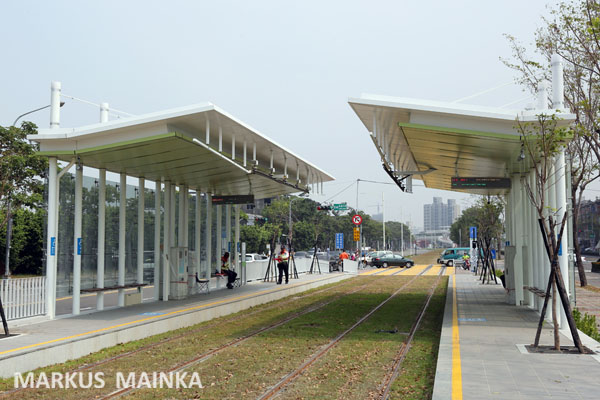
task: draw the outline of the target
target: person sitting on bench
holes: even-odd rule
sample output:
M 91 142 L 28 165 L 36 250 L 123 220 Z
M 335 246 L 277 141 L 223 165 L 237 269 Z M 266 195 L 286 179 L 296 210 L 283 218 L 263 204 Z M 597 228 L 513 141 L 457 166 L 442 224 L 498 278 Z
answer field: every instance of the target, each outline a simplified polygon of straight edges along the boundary
M 227 281 L 228 279 L 227 288 L 229 289 L 233 289 L 233 284 L 236 280 L 237 274 L 236 272 L 230 269 L 229 256 L 229 252 L 225 252 L 222 258 L 221 259 L 222 264 L 221 265 L 221 273 L 227 275 Z

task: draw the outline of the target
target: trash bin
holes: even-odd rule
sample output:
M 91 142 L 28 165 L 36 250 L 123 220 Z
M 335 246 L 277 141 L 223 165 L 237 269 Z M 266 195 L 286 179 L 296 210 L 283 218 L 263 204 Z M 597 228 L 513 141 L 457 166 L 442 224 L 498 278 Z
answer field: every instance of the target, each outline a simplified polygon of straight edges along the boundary
M 591 272 L 593 272 L 600 273 L 600 260 L 598 261 L 590 263 L 592 264 Z

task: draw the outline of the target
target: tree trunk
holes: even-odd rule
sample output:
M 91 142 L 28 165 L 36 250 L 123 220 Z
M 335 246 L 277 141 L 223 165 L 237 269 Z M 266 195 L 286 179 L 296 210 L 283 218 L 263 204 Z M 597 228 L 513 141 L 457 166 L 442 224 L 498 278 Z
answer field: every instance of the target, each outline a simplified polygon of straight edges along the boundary
M 556 288 L 556 284 L 553 280 L 552 285 L 552 316 L 554 332 L 554 346 L 555 350 L 560 350 L 560 337 L 558 319 L 557 315 Z
M 576 258 L 576 264 L 578 272 L 580 282 L 580 286 L 583 287 L 587 285 L 587 278 L 584 269 L 581 254 L 581 249 L 579 243 L 577 239 L 578 225 L 577 220 L 578 214 L 578 210 L 575 206 L 575 200 L 573 197 L 572 204 L 572 224 L 573 236 L 572 240 Z

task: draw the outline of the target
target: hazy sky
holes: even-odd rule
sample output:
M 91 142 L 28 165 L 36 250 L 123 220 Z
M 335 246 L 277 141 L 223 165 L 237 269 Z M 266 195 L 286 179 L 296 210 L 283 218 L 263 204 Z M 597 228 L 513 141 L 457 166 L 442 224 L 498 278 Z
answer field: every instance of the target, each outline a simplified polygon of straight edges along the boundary
M 127 1 L 20 1 L 0 4 L 0 37 L 3 59 L 0 65 L 0 124 L 9 125 L 21 113 L 49 104 L 51 80 L 62 81 L 63 93 L 99 103 L 105 100 L 117 109 L 137 115 L 209 100 L 336 177 L 336 182 L 325 185 L 325 195 L 312 196 L 318 201 L 326 200 L 359 178 L 390 183 L 365 128 L 348 105 L 346 99 L 368 93 L 448 101 L 452 101 L 513 80 L 514 74 L 498 60 L 511 54 L 503 33 L 509 33 L 530 44 L 536 28 L 542 25 L 541 15 L 547 15 L 546 0 L 397 1 Z M 360 207 L 374 214 L 385 191 L 386 219 L 411 221 L 422 227 L 423 203 L 430 203 L 433 196 L 457 199 L 463 208 L 471 201 L 467 195 L 415 187 L 414 194 L 404 194 L 394 185 L 360 184 Z M 61 126 L 68 127 L 98 122 L 98 108 L 68 100 L 61 113 Z M 500 106 L 528 95 L 513 85 L 469 101 L 475 104 Z M 355 206 L 357 189 L 353 186 L 332 200 Z M 43 111 L 28 117 L 41 127 L 48 128 L 49 112 Z

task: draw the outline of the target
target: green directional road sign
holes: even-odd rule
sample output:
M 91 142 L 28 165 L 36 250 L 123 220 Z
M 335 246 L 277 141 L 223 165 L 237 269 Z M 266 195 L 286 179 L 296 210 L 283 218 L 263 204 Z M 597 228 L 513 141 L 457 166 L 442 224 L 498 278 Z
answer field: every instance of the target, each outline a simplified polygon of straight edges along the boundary
M 334 211 L 346 211 L 347 209 L 347 204 L 345 201 L 344 203 L 334 204 Z

